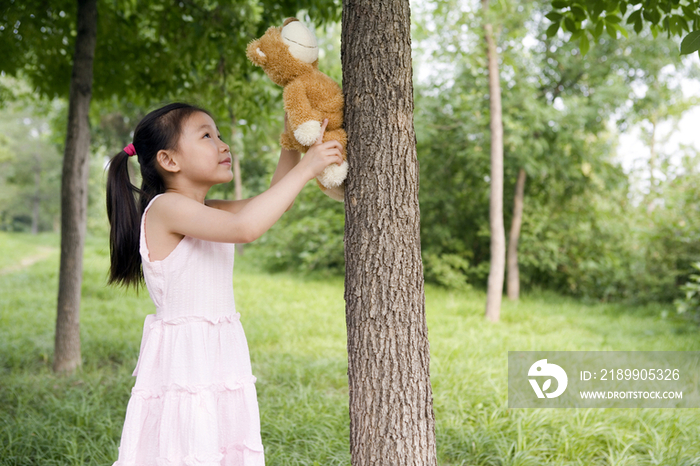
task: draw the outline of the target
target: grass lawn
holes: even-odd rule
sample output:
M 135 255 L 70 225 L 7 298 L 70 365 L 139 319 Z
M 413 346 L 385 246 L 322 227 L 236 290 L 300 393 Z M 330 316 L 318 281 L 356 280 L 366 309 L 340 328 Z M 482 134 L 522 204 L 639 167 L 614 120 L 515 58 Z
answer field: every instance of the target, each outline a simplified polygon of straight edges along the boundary
M 452 292 L 426 285 L 426 302 L 439 465 L 700 465 L 700 409 L 507 409 L 507 351 L 512 350 L 700 350 L 699 329 L 676 318 L 671 310 L 665 319 L 659 306 L 588 305 L 553 294 L 535 292 L 515 304 L 504 301 L 501 323 L 491 324 L 483 319 L 485 296 L 479 291 Z M 89 237 L 86 243 L 81 321 L 83 368 L 76 375 L 60 378 L 51 373 L 58 276 L 58 236 L 0 233 L 0 465 L 110 465 L 115 461 L 127 403 L 135 379 L 131 375 L 137 359 L 145 316 L 156 311 L 147 293 L 126 292 L 105 286 L 108 267 L 108 243 L 105 237 Z M 236 259 L 233 289 L 248 341 L 259 400 L 263 441 L 267 465 L 350 465 L 346 336 L 342 278 L 301 277 L 290 274 L 268 274 L 258 271 L 253 248 Z

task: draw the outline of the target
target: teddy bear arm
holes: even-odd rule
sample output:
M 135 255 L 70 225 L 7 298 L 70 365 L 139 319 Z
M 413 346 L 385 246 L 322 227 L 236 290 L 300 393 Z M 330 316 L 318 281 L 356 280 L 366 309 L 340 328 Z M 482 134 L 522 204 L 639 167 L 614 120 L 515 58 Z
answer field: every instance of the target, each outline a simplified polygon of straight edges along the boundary
M 290 127 L 292 131 L 296 130 L 300 125 L 311 120 L 320 121 L 322 116 L 320 111 L 312 107 L 307 95 L 307 89 L 303 82 L 296 81 L 287 85 L 284 90 L 283 97 L 285 105 L 285 109 L 288 115 Z
M 307 85 L 299 79 L 289 84 L 285 87 L 283 96 L 285 108 L 293 129 L 310 120 L 320 121 L 323 116 L 320 111 L 311 104 L 307 94 Z

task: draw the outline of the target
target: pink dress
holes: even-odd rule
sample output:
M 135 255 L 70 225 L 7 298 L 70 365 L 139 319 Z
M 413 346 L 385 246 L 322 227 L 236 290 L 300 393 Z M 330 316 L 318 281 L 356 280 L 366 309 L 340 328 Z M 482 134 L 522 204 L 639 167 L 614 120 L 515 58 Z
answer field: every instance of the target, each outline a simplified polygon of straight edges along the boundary
M 259 410 L 255 383 L 245 334 L 235 307 L 232 280 L 235 244 L 216 243 L 185 236 L 169 256 L 160 261 L 150 261 L 145 235 L 145 220 L 151 201 L 141 219 L 140 248 L 146 285 L 156 308 L 156 313 L 146 316 L 138 361 L 133 374 L 136 379 L 127 408 L 116 466 L 264 466 L 264 450 L 261 442 Z

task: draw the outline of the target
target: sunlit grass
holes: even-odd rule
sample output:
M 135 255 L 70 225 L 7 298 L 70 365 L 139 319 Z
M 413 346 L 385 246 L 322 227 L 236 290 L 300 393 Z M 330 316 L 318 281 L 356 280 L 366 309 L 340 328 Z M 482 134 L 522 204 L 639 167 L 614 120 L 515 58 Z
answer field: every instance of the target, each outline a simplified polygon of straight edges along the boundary
M 527 295 L 517 304 L 504 300 L 501 323 L 491 324 L 483 319 L 484 294 L 477 291 L 452 292 L 426 285 L 426 307 L 431 353 L 431 379 L 436 420 L 439 465 L 700 465 L 700 411 L 693 409 L 507 409 L 507 351 L 515 350 L 700 350 L 699 331 L 671 315 L 662 319 L 659 306 L 587 305 L 546 292 Z M 145 317 L 155 310 L 146 291 L 136 294 L 105 286 L 109 252 L 105 237 L 89 237 L 86 245 L 81 320 L 83 368 L 72 377 L 57 377 L 50 372 L 53 349 L 58 260 L 57 250 L 31 265 L 0 276 L 0 465 L 111 465 L 116 456 Z M 235 259 L 234 287 L 236 302 L 247 336 L 259 400 L 263 441 L 267 465 L 350 465 L 346 337 L 342 278 L 302 277 L 284 273 L 270 275 L 257 270 L 254 247 Z M 37 240 L 29 235 L 0 234 L 0 268 L 13 266 L 19 259 L 36 254 Z M 58 237 L 44 234 L 40 246 L 58 247 Z

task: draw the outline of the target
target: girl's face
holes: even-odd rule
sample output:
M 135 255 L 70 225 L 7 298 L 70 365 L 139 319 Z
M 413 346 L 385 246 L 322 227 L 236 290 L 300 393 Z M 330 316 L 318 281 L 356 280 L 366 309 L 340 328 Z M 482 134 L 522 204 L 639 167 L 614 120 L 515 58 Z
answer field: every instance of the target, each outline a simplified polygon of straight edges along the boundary
M 183 130 L 179 140 L 178 157 L 178 163 L 181 169 L 181 174 L 196 184 L 211 185 L 230 182 L 234 176 L 231 170 L 231 159 L 229 146 L 220 139 L 220 135 L 214 121 L 207 113 L 197 112 L 189 117 L 183 126 Z

